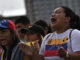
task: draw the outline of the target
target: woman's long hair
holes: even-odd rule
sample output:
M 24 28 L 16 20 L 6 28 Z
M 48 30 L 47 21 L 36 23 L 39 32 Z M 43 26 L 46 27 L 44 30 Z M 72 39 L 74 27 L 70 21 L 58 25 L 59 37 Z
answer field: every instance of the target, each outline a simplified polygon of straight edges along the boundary
M 63 7 L 66 17 L 70 17 L 69 28 L 76 29 L 80 30 L 80 17 L 76 14 L 69 8 L 64 6 L 61 6 L 62 9 Z
M 11 56 L 13 48 L 19 43 L 19 38 L 15 31 L 11 29 L 10 30 L 9 28 L 12 39 L 11 41 L 12 45 L 11 43 L 7 56 L 7 60 L 11 60 Z M 4 49 L 4 53 L 3 60 L 5 60 L 6 56 L 7 49 L 3 46 L 1 47 Z
M 43 40 L 43 36 L 41 34 L 37 33 L 39 40 L 40 41 L 38 41 L 40 48 Z

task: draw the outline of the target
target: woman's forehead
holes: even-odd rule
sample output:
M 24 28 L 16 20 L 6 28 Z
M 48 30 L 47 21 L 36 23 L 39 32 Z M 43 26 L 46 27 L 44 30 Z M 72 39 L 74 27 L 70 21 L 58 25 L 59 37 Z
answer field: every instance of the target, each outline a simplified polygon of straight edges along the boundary
M 58 11 L 63 11 L 65 10 L 61 7 L 59 7 L 53 10 L 55 11 L 53 12 Z
M 30 32 L 25 33 L 28 35 L 38 34 L 34 32 L 30 33 L 32 32 Z

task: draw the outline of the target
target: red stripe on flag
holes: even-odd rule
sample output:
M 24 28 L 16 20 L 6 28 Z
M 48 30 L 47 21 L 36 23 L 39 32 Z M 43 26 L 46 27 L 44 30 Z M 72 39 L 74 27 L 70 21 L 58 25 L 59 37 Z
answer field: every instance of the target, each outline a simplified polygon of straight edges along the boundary
M 46 57 L 53 56 L 58 56 L 58 50 L 46 50 L 44 53 L 45 58 Z

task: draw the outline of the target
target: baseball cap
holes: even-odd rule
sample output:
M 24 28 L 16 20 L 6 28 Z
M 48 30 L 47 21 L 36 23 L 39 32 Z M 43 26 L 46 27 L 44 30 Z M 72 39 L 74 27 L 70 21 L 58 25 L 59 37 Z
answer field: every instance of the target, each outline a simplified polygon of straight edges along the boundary
M 15 31 L 16 29 L 14 24 L 11 20 L 5 19 L 1 20 L 0 21 L 0 28 L 9 28 Z

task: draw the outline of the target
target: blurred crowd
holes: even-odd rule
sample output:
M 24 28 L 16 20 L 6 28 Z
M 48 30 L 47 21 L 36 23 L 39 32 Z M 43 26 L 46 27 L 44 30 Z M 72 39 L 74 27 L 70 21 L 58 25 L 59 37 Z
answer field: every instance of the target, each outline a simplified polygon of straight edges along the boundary
M 31 25 L 30 22 L 29 18 L 26 16 L 21 16 L 18 18 L 13 22 L 12 20 L 8 19 L 1 18 L 0 23 L 0 60 L 80 60 L 80 41 L 79 43 L 80 39 L 80 17 L 74 12 L 69 8 L 64 6 L 59 6 L 61 7 L 56 8 L 51 15 L 51 21 L 50 19 L 51 23 L 49 25 L 46 21 L 46 20 L 41 19 L 36 21 L 36 22 Z

